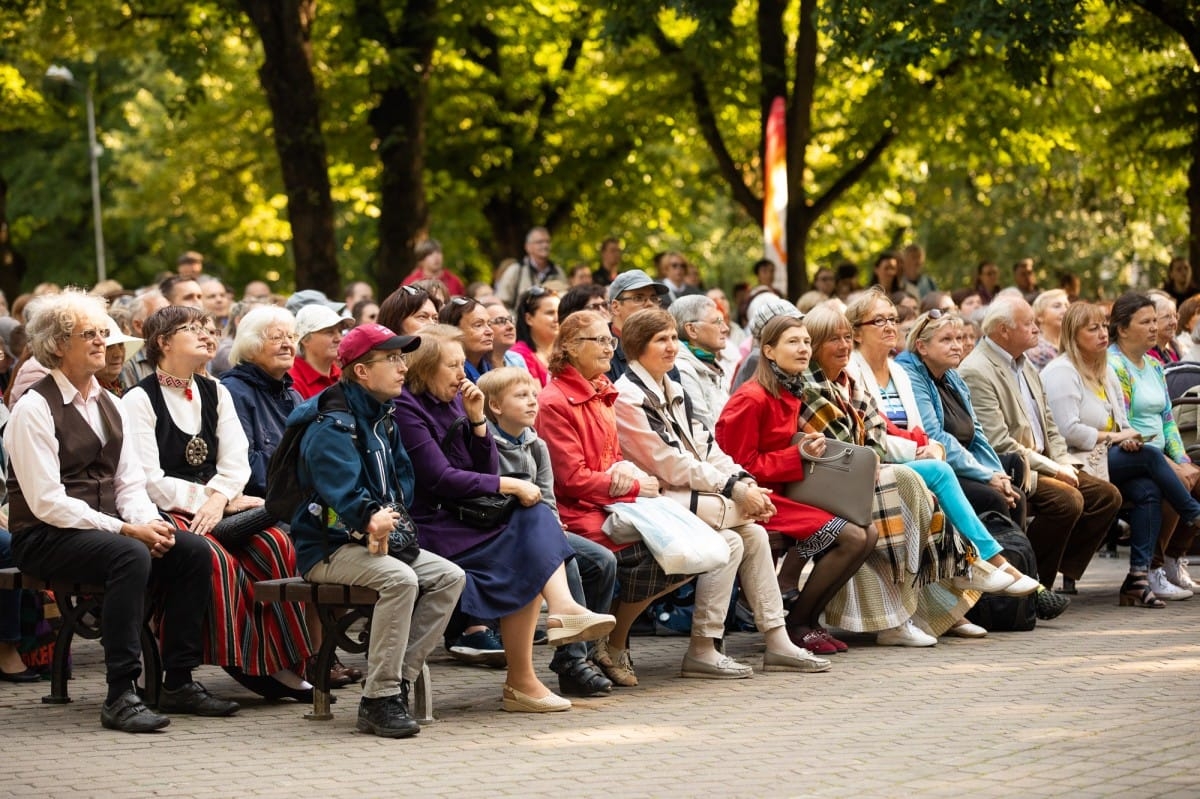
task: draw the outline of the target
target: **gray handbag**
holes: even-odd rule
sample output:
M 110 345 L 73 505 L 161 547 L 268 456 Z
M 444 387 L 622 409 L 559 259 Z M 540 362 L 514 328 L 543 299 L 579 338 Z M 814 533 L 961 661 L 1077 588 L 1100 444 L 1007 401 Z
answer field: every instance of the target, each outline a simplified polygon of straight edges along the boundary
M 804 479 L 786 484 L 783 493 L 788 499 L 823 510 L 861 527 L 871 525 L 876 475 L 880 459 L 872 448 L 829 439 L 826 443 L 826 454 L 818 458 L 802 453 Z M 798 446 L 805 433 L 797 433 L 791 443 Z

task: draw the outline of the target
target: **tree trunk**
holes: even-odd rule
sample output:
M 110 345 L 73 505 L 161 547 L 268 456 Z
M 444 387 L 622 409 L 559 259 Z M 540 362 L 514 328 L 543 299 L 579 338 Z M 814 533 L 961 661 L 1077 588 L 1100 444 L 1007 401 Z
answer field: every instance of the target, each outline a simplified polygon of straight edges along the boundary
M 238 0 L 258 32 L 263 45 L 264 62 L 258 73 L 273 116 L 274 139 L 288 202 L 288 213 L 291 226 L 296 287 L 322 290 L 331 297 L 340 296 L 340 282 L 334 226 L 334 216 L 325 145 L 320 123 L 318 92 L 311 65 L 310 29 L 316 6 L 315 0 Z
M 817 0 L 801 0 L 799 15 L 792 93 L 787 114 L 787 167 L 788 201 L 786 224 L 787 256 L 787 281 L 789 298 L 795 300 L 808 289 L 809 283 L 807 272 L 807 239 L 815 218 L 805 183 L 807 148 L 812 138 L 812 116 L 815 97 L 818 45 L 816 23 Z
M 402 49 L 410 64 L 395 73 L 392 85 L 383 90 L 378 106 L 369 114 L 369 121 L 378 140 L 381 165 L 381 213 L 379 221 L 379 250 L 373 274 L 382 295 L 390 293 L 415 267 L 414 246 L 428 235 L 429 215 L 424 180 L 425 150 L 430 68 L 437 41 L 436 21 L 438 10 L 438 0 L 408 0 L 397 30 L 375 31 L 374 38 L 388 41 L 389 49 Z M 379 24 L 385 24 L 381 14 Z
M 26 263 L 13 248 L 7 218 L 7 181 L 0 175 L 0 288 L 5 294 L 10 305 L 20 293 L 21 283 L 25 273 Z

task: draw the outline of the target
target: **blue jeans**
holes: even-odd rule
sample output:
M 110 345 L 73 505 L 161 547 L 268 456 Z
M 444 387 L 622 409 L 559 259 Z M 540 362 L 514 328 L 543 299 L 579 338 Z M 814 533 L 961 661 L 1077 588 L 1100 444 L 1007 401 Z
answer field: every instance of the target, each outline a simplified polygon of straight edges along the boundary
M 20 591 L 0 591 L 0 642 L 15 643 L 20 640 Z M 11 552 L 11 534 L 6 530 L 0 529 L 0 568 L 8 568 L 14 565 Z
M 613 597 L 616 579 L 616 560 L 614 554 L 606 547 L 576 534 L 567 532 L 566 536 L 577 557 L 566 562 L 566 575 L 570 592 L 575 601 L 593 611 L 607 613 Z M 589 646 L 584 641 L 556 648 L 551 664 L 551 669 L 556 671 L 574 661 L 586 659 Z
M 987 560 L 1001 552 L 1002 548 L 981 522 L 964 494 L 952 467 L 944 461 L 928 459 L 913 460 L 905 464 L 919 475 L 930 491 L 934 493 L 942 510 L 952 525 L 976 547 L 982 560 Z
M 1154 547 L 1159 534 L 1162 516 L 1161 503 L 1164 498 L 1186 523 L 1200 517 L 1200 502 L 1193 498 L 1168 464 L 1164 453 L 1155 447 L 1143 446 L 1140 450 L 1128 452 L 1116 446 L 1108 449 L 1109 479 L 1119 489 L 1123 497 L 1134 505 L 1131 515 L 1130 570 L 1137 572 L 1147 571 L 1150 566 Z

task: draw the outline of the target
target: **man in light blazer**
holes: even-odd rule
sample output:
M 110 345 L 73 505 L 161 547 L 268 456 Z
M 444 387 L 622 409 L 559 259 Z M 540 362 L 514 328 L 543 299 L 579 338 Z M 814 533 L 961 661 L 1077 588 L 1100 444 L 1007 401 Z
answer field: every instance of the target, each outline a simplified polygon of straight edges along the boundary
M 1036 555 L 1039 580 L 1051 590 L 1058 572 L 1071 581 L 1080 579 L 1121 506 L 1121 495 L 1116 487 L 1076 469 L 1049 410 L 1038 372 L 1023 354 L 1038 342 L 1038 329 L 1031 306 L 1021 297 L 1003 296 L 989 305 L 982 326 L 984 337 L 957 369 L 971 391 L 972 404 L 988 440 L 998 453 L 1018 452 L 1025 456 L 1030 466 L 1029 511 L 1033 518 L 1027 533 Z

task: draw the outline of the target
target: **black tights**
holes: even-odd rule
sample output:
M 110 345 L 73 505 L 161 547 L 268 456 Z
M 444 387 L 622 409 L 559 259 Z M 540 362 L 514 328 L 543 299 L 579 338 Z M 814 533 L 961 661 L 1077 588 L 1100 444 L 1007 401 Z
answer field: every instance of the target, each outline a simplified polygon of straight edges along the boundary
M 787 624 L 790 629 L 818 628 L 820 614 L 836 594 L 860 568 L 875 547 L 877 532 L 873 525 L 864 528 L 848 523 L 837 536 L 834 543 L 815 560 L 812 570 L 789 614 Z

